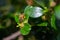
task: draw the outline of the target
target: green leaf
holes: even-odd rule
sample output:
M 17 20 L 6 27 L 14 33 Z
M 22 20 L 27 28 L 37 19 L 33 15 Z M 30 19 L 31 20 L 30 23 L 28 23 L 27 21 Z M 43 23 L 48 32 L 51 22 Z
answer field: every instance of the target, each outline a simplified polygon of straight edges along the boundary
M 60 5 L 58 5 L 54 8 L 55 14 L 55 15 L 59 20 L 60 18 Z
M 24 35 L 28 35 L 31 29 L 31 25 L 30 25 L 27 23 L 25 23 L 23 28 L 20 29 L 21 34 Z
M 39 7 L 33 7 L 31 11 L 33 12 L 31 13 L 30 17 L 35 18 L 39 17 L 43 15 L 43 9 Z
M 37 25 L 40 26 L 47 26 L 49 24 L 47 22 L 43 22 L 43 23 Z
M 55 22 L 56 18 L 55 20 L 55 15 L 52 15 L 51 18 L 51 27 L 55 29 L 56 30 L 57 29 L 56 26 Z
M 32 12 L 31 13 L 33 6 L 27 6 L 24 11 L 24 12 L 26 19 L 28 19 Z
M 43 15 L 43 9 L 39 7 L 28 6 L 26 7 L 24 12 L 26 17 L 30 17 L 35 18 L 39 17 Z
M 15 15 L 15 20 L 18 24 L 19 22 L 19 15 Z
M 49 0 L 34 0 L 35 2 L 44 8 L 45 7 L 49 6 Z

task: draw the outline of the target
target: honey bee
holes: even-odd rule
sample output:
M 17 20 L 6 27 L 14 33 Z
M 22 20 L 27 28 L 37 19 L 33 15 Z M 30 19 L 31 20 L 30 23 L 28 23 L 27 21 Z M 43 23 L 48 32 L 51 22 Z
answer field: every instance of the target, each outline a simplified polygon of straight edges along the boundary
M 25 17 L 23 13 L 19 15 L 19 22 L 22 23 Z
M 23 22 L 25 17 L 23 13 L 22 13 L 18 15 L 19 17 L 19 23 L 17 23 L 18 25 L 16 26 L 21 28 L 25 25 L 24 24 Z

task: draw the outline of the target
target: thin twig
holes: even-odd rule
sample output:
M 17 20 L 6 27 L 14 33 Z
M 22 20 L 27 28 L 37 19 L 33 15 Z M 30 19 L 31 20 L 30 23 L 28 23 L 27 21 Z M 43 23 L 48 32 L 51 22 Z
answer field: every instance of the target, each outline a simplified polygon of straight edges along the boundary
M 10 40 L 14 39 L 19 36 L 23 36 L 20 34 L 20 31 L 18 31 L 14 33 L 7 37 L 3 38 L 3 40 Z

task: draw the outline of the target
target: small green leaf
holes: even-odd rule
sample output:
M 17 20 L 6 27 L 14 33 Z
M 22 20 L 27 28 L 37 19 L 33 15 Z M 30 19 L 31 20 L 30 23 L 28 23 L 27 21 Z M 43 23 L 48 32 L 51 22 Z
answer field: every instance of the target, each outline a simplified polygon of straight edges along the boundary
M 58 5 L 54 8 L 55 14 L 55 15 L 59 20 L 60 18 L 60 5 Z
M 18 24 L 19 22 L 19 15 L 16 15 L 15 18 L 15 20 Z
M 40 26 L 47 26 L 49 24 L 47 22 L 43 22 L 43 23 L 37 25 Z
M 21 34 L 24 35 L 28 35 L 31 29 L 31 25 L 30 25 L 26 23 L 25 23 L 23 28 L 20 29 Z
M 55 20 L 55 15 L 52 15 L 51 18 L 51 27 L 55 29 L 56 30 L 57 29 L 56 26 L 55 22 L 56 18 Z

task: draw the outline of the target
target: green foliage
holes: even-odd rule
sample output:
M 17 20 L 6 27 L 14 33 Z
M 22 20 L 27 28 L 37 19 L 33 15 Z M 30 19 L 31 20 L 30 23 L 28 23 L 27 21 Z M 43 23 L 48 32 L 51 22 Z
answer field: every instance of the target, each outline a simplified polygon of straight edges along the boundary
M 39 17 L 43 15 L 43 11 L 42 8 L 38 7 L 33 7 L 32 11 L 32 15 L 31 13 L 30 17 L 35 18 Z
M 45 8 L 43 7 L 48 7 L 49 5 L 49 0 L 33 0 L 42 7 Z
M 31 25 L 30 25 L 27 23 L 25 23 L 23 28 L 20 29 L 21 34 L 24 35 L 28 35 L 31 29 Z
M 54 2 L 55 0 L 33 0 L 33 4 L 32 5 L 27 5 L 28 3 L 26 3 L 26 0 L 9 0 L 9 2 L 6 7 L 6 5 L 2 7 L 0 7 L 1 9 L 0 9 L 0 16 L 1 18 L 0 18 L 0 29 L 3 29 L 4 28 L 4 29 L 8 29 L 9 32 L 11 29 L 12 28 L 16 26 L 16 23 L 17 23 L 17 25 L 18 25 L 19 29 L 18 30 L 20 29 L 20 32 L 22 35 L 28 35 L 30 33 L 30 30 L 31 32 L 34 31 L 34 33 L 33 34 L 35 35 L 35 32 L 38 32 L 38 36 L 39 34 L 42 30 L 45 31 L 45 33 L 50 30 L 46 30 L 44 29 L 44 26 L 46 29 L 49 29 L 49 28 L 52 29 L 53 28 L 53 30 L 52 30 L 53 31 L 53 30 L 57 30 L 57 28 L 55 23 L 56 23 L 56 18 L 55 18 L 55 15 L 57 18 L 60 19 L 60 4 L 55 6 L 55 7 L 51 7 L 51 4 L 52 4 L 52 6 L 54 5 Z M 20 16 L 20 13 L 23 13 L 25 18 L 22 20 L 22 23 L 21 23 L 21 19 L 19 17 Z M 35 28 L 33 27 L 37 26 L 35 31 Z M 59 38 L 60 36 L 57 37 L 58 39 L 59 40 Z M 10 1 L 12 1 L 11 4 Z M 45 17 L 42 17 L 42 16 L 45 16 Z M 54 14 L 51 13 L 53 12 Z M 15 31 L 16 29 L 14 28 Z M 58 4 L 57 2 L 56 4 Z M 13 11 L 12 13 L 11 11 Z M 31 29 L 33 29 L 32 31 Z M 38 32 L 38 31 L 40 31 L 40 32 Z M 50 31 L 49 33 L 51 33 Z M 53 8 L 54 8 L 54 11 Z M 15 21 L 14 18 L 15 18 Z M 8 20 L 5 19 L 8 19 Z M 51 24 L 51 25 L 48 25 Z M 36 2 L 34 3 L 34 2 Z M 52 3 L 50 4 L 50 3 Z M 15 14 L 17 14 L 15 15 Z M 8 21 L 8 20 L 10 20 Z M 30 21 L 30 20 L 32 20 Z M 37 24 L 35 25 L 35 24 Z M 10 28 L 10 27 L 12 27 Z M 39 30 L 37 31 L 37 30 Z M 1 5 L 1 4 L 0 4 Z M 2 15 L 2 16 L 1 16 Z M 36 20 L 35 20 L 36 19 Z M 44 19 L 45 19 L 45 20 Z M 15 22 L 16 21 L 16 22 Z M 31 23 L 31 24 L 30 24 Z M 23 24 L 23 25 L 22 25 Z M 9 29 L 8 28 L 9 28 Z M 60 35 L 60 34 L 59 34 Z M 42 37 L 41 37 L 42 38 Z M 47 40 L 47 39 L 46 40 Z
M 47 26 L 49 24 L 47 22 L 43 22 L 43 23 L 37 25 L 40 26 Z
M 55 22 L 56 20 L 54 13 L 51 17 L 51 27 L 55 29 L 56 30 L 57 30 Z
M 27 20 L 32 13 L 32 10 L 33 6 L 27 6 L 24 11 L 24 13 Z
M 15 20 L 18 24 L 19 22 L 19 16 L 17 15 L 15 15 Z
M 55 15 L 53 13 L 52 16 L 47 13 L 52 13 L 52 12 L 50 12 L 50 10 L 49 9 L 50 7 L 49 6 L 51 5 L 49 3 L 52 2 L 50 0 L 34 0 L 36 3 L 40 5 L 40 7 L 37 6 L 30 6 L 30 5 L 29 6 L 26 6 L 26 8 L 24 9 L 24 16 L 26 17 L 24 18 L 23 22 L 22 22 L 24 26 L 22 28 L 20 28 L 20 31 L 22 35 L 28 35 L 31 29 L 31 25 L 28 23 L 29 18 L 31 17 L 31 18 L 38 18 L 39 17 L 39 18 L 42 17 L 43 15 L 46 15 L 46 18 L 48 20 L 44 21 L 41 23 L 36 24 L 37 26 L 43 26 L 44 27 L 44 26 L 47 26 L 49 23 L 47 22 L 45 22 L 51 20 L 51 22 L 50 23 L 51 23 L 51 27 L 54 28 L 55 31 L 57 28 L 56 28 L 56 24 L 55 24 Z M 19 24 L 21 24 L 21 23 L 19 23 L 20 20 L 19 20 L 19 14 L 16 15 L 15 17 L 15 20 L 17 23 L 19 23 L 18 25 L 20 26 L 22 26 L 22 25 L 19 25 Z M 56 12 L 56 9 L 59 10 L 59 9 L 55 7 L 55 12 L 57 13 L 58 11 Z M 41 7 L 43 7 L 42 9 Z M 50 19 L 48 19 L 49 17 Z M 27 22 L 24 22 L 27 21 Z M 46 13 L 44 14 L 44 13 Z M 48 4 L 47 4 L 48 3 Z M 60 6 L 59 6 L 60 7 Z M 49 15 L 49 16 L 48 15 Z M 51 17 L 51 18 L 50 18 Z
M 28 6 L 26 7 L 24 12 L 27 17 L 29 17 L 29 16 L 33 18 L 35 18 L 39 17 L 43 15 L 43 9 L 39 7 Z
M 54 9 L 55 14 L 58 19 L 60 19 L 60 5 L 57 5 Z

